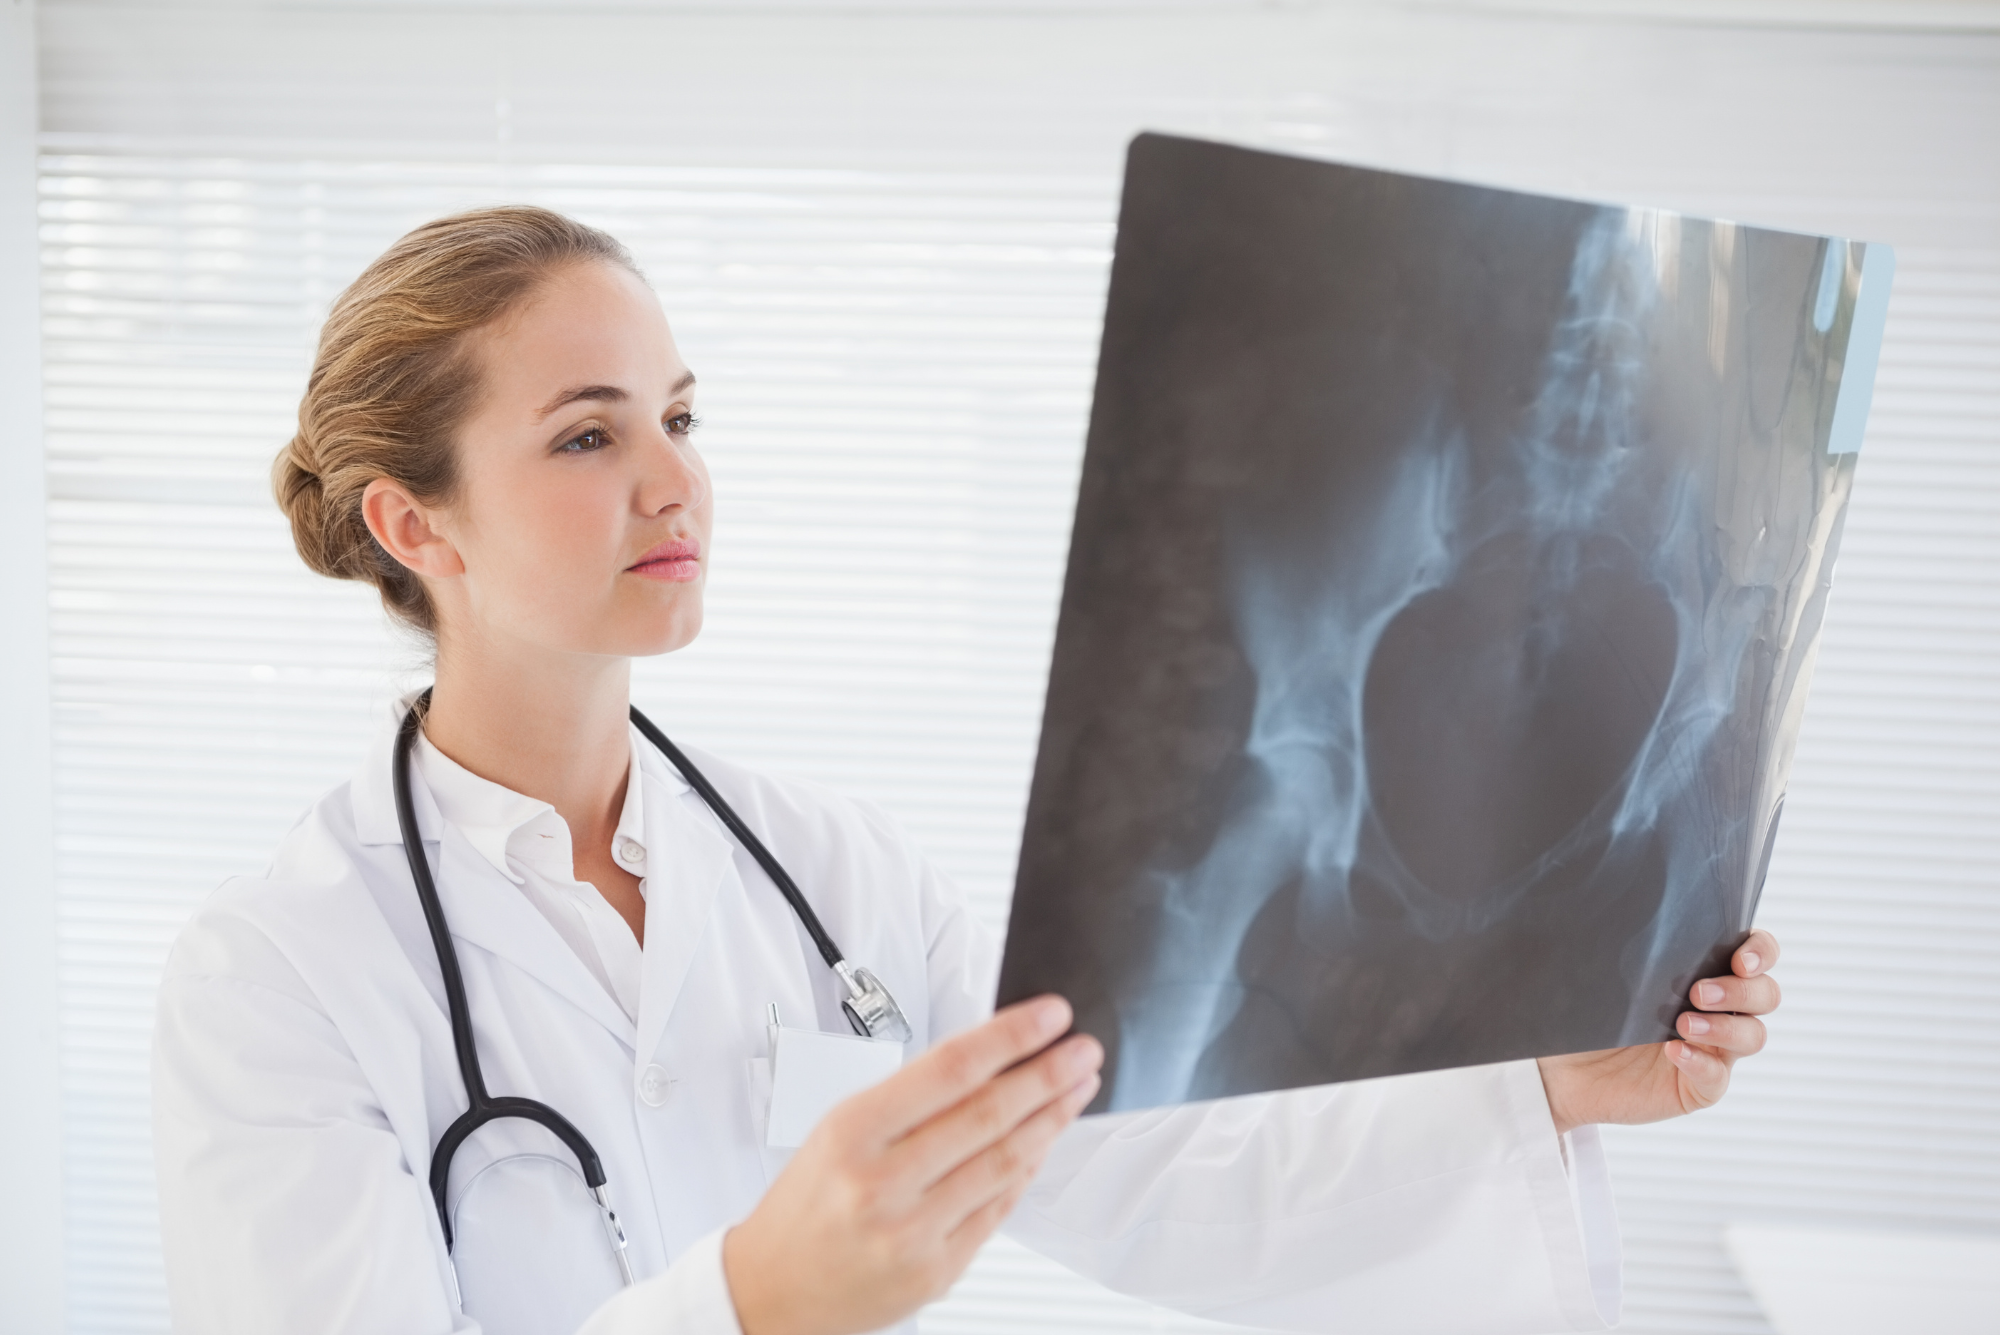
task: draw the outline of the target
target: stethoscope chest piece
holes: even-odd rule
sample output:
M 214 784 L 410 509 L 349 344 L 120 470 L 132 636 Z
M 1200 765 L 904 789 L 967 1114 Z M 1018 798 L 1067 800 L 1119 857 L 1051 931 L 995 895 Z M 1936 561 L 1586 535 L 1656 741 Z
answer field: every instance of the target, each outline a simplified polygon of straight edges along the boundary
M 850 994 L 842 1001 L 842 1008 L 855 1032 L 864 1037 L 907 1043 L 913 1039 L 913 1032 L 906 1018 L 888 990 L 869 970 L 852 965 L 843 959 L 832 965 Z

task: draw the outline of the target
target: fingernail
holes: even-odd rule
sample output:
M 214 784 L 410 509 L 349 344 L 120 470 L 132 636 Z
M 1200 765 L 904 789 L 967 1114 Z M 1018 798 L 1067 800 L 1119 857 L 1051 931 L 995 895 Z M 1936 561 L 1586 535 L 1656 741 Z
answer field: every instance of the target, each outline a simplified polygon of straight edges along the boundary
M 1673 1045 L 1677 1050 L 1671 1054 L 1672 1059 L 1678 1062 L 1685 1063 L 1692 1060 L 1694 1054 L 1691 1046 L 1683 1042 Z
M 1745 951 L 1740 956 L 1744 968 L 1750 974 L 1754 974 L 1761 966 L 1761 957 L 1757 952 Z
M 1101 1045 L 1093 1038 L 1085 1035 L 1069 1045 L 1062 1057 L 1065 1070 L 1078 1074 L 1087 1071 L 1094 1071 L 1101 1065 L 1103 1053 Z
M 1034 1019 L 1039 1034 L 1045 1037 L 1052 1037 L 1062 1032 L 1069 1023 L 1070 1011 L 1066 1002 L 1060 997 L 1050 996 L 1042 999 L 1036 1004 Z
M 1697 1014 L 1689 1013 L 1684 1016 L 1684 1030 L 1691 1035 L 1701 1035 L 1709 1033 L 1712 1027 L 1706 1018 Z
M 1698 1004 L 1713 1005 L 1720 1003 L 1724 995 L 1723 989 L 1718 983 L 1705 981 L 1696 986 L 1696 999 Z
M 1100 1088 L 1101 1078 L 1094 1073 L 1069 1093 L 1068 1104 L 1072 1110 L 1080 1110 L 1088 1105 Z

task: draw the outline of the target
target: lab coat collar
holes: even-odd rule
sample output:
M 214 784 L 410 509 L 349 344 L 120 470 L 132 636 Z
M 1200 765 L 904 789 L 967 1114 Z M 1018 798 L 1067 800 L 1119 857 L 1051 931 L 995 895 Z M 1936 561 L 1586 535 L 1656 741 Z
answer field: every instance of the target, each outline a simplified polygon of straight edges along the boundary
M 640 749 L 640 766 L 646 788 L 645 817 L 648 864 L 646 903 L 646 940 L 638 1022 L 639 1060 L 648 1060 L 657 1050 L 674 1007 L 700 949 L 718 893 L 729 880 L 735 845 L 706 806 L 655 748 L 647 744 Z
M 558 933 L 512 882 L 459 832 L 444 821 L 420 773 L 412 773 L 412 805 L 421 839 L 440 848 L 432 872 L 453 937 L 508 960 L 603 1024 L 629 1045 L 636 1039 L 633 1022 Z M 391 770 L 396 730 L 393 724 L 378 734 L 363 768 L 349 783 L 357 839 L 367 845 L 401 845 Z
M 455 937 L 510 962 L 597 1020 L 629 1046 L 636 1041 L 633 1022 L 573 949 L 509 879 L 497 870 L 455 827 L 445 827 L 435 874 L 439 896 Z
M 395 806 L 392 770 L 397 729 L 407 706 L 407 699 L 394 705 L 388 725 L 377 730 L 364 763 L 348 783 L 356 836 L 363 845 L 398 844 L 402 842 Z M 413 775 L 412 804 L 420 836 L 427 841 L 437 841 L 444 824 L 435 801 L 419 775 Z

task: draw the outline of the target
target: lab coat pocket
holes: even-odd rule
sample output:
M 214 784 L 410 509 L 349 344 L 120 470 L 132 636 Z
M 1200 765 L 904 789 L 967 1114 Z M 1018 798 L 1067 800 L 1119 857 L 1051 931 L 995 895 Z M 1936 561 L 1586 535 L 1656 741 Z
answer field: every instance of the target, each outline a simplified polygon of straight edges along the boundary
M 769 1110 L 766 1129 L 766 1144 L 775 1147 L 798 1147 L 835 1106 L 892 1076 L 902 1064 L 904 1050 L 901 1043 L 849 1035 L 773 1026 Z
M 575 1330 L 620 1287 L 620 1279 L 598 1208 L 575 1165 L 541 1153 L 519 1153 L 492 1159 L 467 1178 L 452 1205 L 455 1263 L 465 1312 L 479 1321 L 484 1335 L 544 1335 Z

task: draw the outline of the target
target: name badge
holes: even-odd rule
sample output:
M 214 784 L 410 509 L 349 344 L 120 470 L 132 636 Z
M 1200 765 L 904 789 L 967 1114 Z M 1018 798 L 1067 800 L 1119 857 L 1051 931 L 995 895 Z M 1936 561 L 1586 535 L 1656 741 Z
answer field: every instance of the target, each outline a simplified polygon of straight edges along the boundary
M 798 1148 L 831 1107 L 894 1074 L 902 1065 L 903 1045 L 897 1042 L 771 1025 L 772 1084 L 766 1143 L 770 1148 Z

